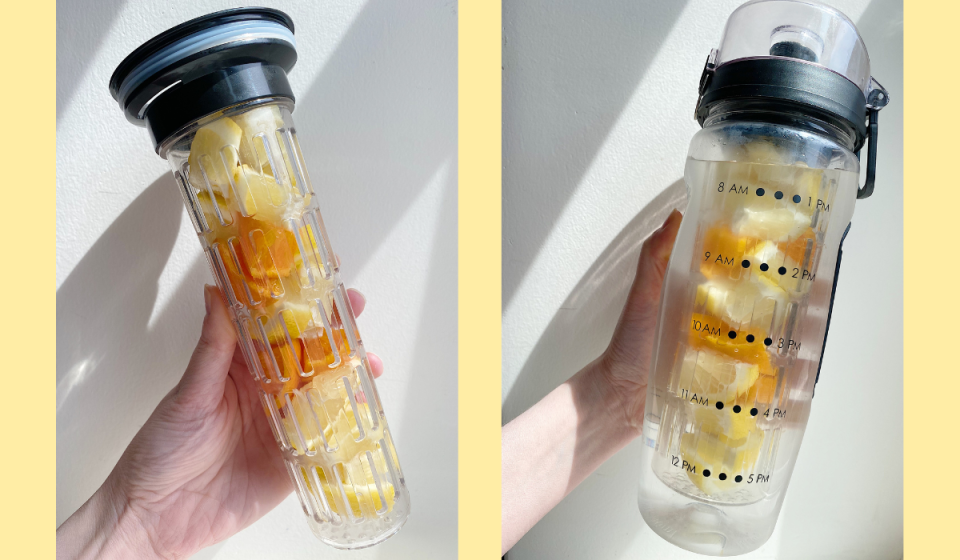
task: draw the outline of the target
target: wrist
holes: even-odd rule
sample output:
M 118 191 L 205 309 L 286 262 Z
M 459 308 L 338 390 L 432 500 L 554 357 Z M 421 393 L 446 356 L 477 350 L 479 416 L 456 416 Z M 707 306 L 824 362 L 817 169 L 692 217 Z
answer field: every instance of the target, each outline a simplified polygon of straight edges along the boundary
M 641 425 L 635 421 L 629 396 L 611 374 L 607 362 L 602 358 L 595 361 L 576 374 L 570 381 L 579 415 L 582 433 L 595 433 L 599 444 L 615 452 L 640 435 Z
M 108 479 L 89 500 L 57 529 L 57 559 L 120 559 L 133 558 L 144 559 L 163 558 L 154 548 L 144 525 L 123 495 Z

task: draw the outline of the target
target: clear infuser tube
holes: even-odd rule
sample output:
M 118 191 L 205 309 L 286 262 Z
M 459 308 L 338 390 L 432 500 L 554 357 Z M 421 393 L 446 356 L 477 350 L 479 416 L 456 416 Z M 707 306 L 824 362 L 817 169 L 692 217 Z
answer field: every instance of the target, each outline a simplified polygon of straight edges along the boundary
M 397 532 L 407 519 L 410 507 L 408 490 L 339 269 L 320 216 L 317 196 L 310 183 L 291 114 L 293 103 L 284 97 L 243 103 L 197 122 L 161 146 L 161 155 L 169 161 L 191 219 L 218 284 L 231 308 L 245 360 L 259 385 L 261 402 L 312 530 L 323 542 L 339 548 L 360 548 L 376 544 Z

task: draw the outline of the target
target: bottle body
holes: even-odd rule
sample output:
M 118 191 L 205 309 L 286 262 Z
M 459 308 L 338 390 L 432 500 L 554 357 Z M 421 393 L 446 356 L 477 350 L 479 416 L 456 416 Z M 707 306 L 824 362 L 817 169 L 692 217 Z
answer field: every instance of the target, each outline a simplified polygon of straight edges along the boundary
M 839 140 L 804 127 L 740 117 L 706 124 L 692 142 L 684 172 L 690 200 L 673 251 L 664 284 L 644 418 L 639 506 L 646 523 L 665 539 L 688 550 L 719 556 L 742 554 L 760 547 L 773 531 L 806 426 L 823 347 L 840 242 L 853 214 L 860 162 Z
M 309 182 L 291 114 L 292 101 L 276 97 L 242 104 L 193 124 L 161 146 L 161 153 L 169 162 L 219 288 L 228 300 L 246 363 L 259 386 L 262 405 L 311 528 L 321 541 L 339 548 L 361 548 L 378 543 L 400 530 L 409 513 L 409 496 L 392 439 L 335 256 L 322 223 L 317 197 Z

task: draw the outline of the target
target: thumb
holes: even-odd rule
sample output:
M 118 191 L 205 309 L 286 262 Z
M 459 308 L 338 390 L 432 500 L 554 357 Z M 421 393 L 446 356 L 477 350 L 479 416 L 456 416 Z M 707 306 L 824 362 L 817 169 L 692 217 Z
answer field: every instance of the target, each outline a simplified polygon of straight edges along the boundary
M 225 380 L 232 363 L 237 341 L 236 333 L 220 290 L 213 286 L 205 285 L 204 292 L 206 311 L 199 340 L 189 363 L 178 387 L 178 400 L 191 402 L 200 406 L 218 403 L 222 397 Z
M 610 356 L 614 361 L 629 365 L 647 367 L 651 355 L 658 314 L 661 289 L 682 217 L 679 211 L 674 210 L 659 229 L 652 234 L 643 244 L 638 262 L 636 274 L 609 348 Z
M 648 309 L 652 306 L 657 307 L 659 303 L 661 289 L 680 224 L 682 220 L 682 214 L 675 209 L 667 218 L 662 226 L 644 242 L 639 260 L 635 279 L 630 291 L 627 307 Z

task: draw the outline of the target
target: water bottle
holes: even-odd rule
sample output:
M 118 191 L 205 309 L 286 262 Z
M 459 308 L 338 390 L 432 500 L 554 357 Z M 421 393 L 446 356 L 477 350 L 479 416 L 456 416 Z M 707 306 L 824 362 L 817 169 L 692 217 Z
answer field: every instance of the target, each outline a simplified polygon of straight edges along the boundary
M 872 195 L 876 165 L 877 113 L 890 99 L 885 89 L 871 77 L 868 52 L 853 22 L 829 6 L 806 0 L 754 0 L 731 13 L 718 49 L 711 50 L 703 70 L 695 115 L 702 128 L 691 141 L 685 168 L 689 203 L 676 240 L 664 284 L 644 417 L 638 502 L 644 520 L 659 536 L 685 549 L 718 557 L 742 554 L 760 547 L 772 534 L 798 454 L 819 373 L 840 262 L 842 242 L 850 227 L 855 201 Z M 860 150 L 867 145 L 865 186 L 859 187 Z
M 336 259 L 319 212 L 319 196 L 310 183 L 293 119 L 294 95 L 287 78 L 297 59 L 293 22 L 287 14 L 274 9 L 242 8 L 213 13 L 176 26 L 140 46 L 121 63 L 110 80 L 110 91 L 130 122 L 148 129 L 157 153 L 169 162 L 190 218 L 220 288 L 232 312 L 244 358 L 258 384 L 262 406 L 312 531 L 322 541 L 337 548 L 354 549 L 374 545 L 399 531 L 409 515 L 410 499 L 391 435 Z

